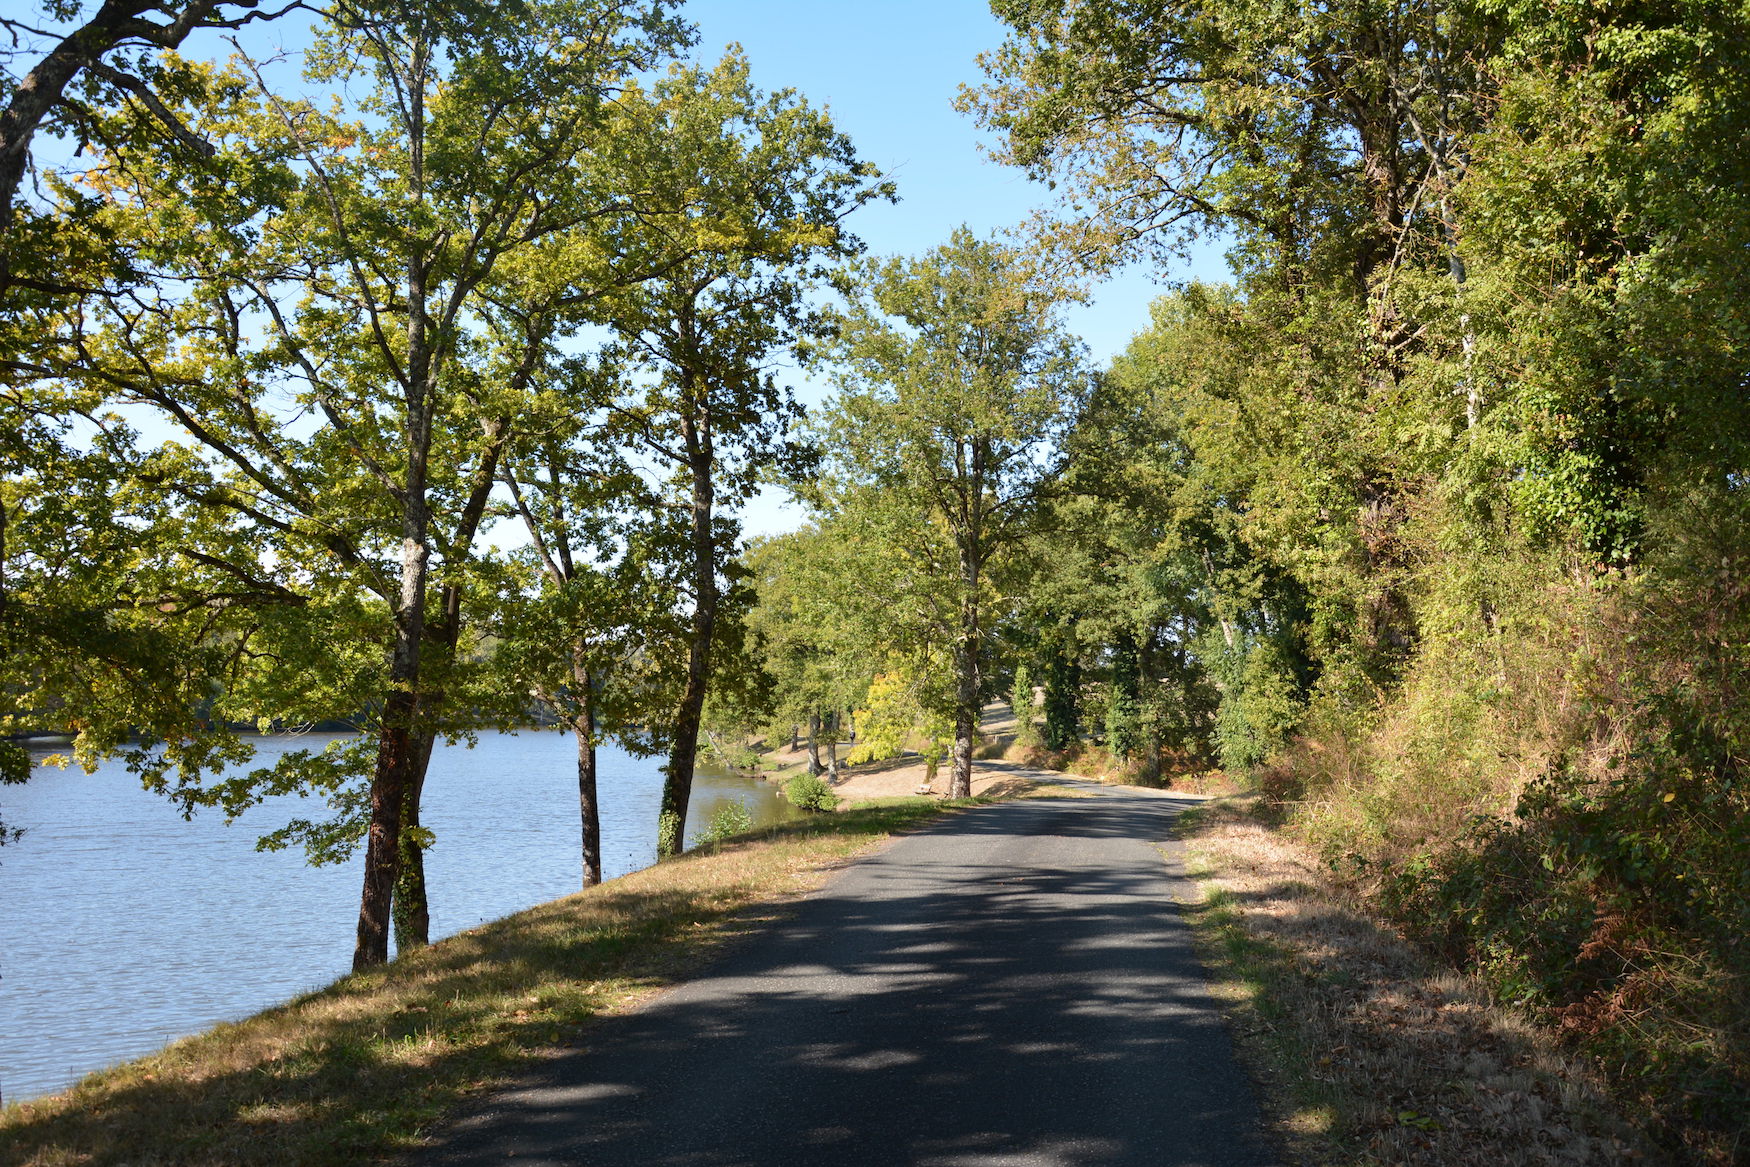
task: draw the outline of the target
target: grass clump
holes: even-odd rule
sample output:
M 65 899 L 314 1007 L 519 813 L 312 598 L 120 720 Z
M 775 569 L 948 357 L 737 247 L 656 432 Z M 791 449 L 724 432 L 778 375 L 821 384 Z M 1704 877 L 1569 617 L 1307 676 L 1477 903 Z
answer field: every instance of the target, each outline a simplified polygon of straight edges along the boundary
M 700 967 L 724 941 L 775 917 L 794 896 L 820 885 L 832 864 L 958 804 L 916 799 L 789 823 L 687 855 L 481 927 L 233 1024 L 176 1043 L 154 1055 L 93 1074 L 63 1094 L 7 1106 L 0 1114 L 0 1141 L 7 1164 L 349 1164 L 409 1150 L 464 1098 L 505 1084 L 540 1051 L 575 1044 L 593 1018 L 621 1011 Z

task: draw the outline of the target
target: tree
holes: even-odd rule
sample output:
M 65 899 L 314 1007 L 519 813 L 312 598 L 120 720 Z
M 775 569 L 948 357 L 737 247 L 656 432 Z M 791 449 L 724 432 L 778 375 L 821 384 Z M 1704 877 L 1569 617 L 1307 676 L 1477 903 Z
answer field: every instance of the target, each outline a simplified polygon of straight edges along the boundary
M 952 553 L 952 569 L 931 575 L 927 585 L 952 596 L 955 741 L 951 796 L 969 796 L 973 741 L 980 709 L 986 613 L 996 561 L 1020 541 L 1063 469 L 1062 439 L 1088 384 L 1076 344 L 1062 332 L 1053 315 L 1061 292 L 1031 272 L 1019 252 L 1008 246 L 979 240 L 963 227 L 943 246 L 916 260 L 894 259 L 865 271 L 860 295 L 843 322 L 837 355 L 840 390 L 830 427 L 834 473 L 847 485 L 885 494 L 919 517 L 909 545 L 927 553 L 931 526 L 938 524 Z
M 522 458 L 506 478 L 530 534 L 541 580 L 504 607 L 499 619 L 503 640 L 497 650 L 499 669 L 555 714 L 576 738 L 583 887 L 602 881 L 596 747 L 615 737 L 633 753 L 659 753 L 665 740 L 661 722 L 673 707 L 680 682 L 677 647 L 685 641 L 685 628 L 672 604 L 675 564 L 651 559 L 639 544 L 616 541 L 613 523 L 601 520 L 593 533 L 586 525 L 592 500 L 579 500 L 559 458 L 552 458 L 544 475 L 531 474 L 526 496 L 520 476 L 534 468 Z
M 579 178 L 578 161 L 599 140 L 613 90 L 675 43 L 681 32 L 658 7 L 562 1 L 523 8 L 407 4 L 345 9 L 312 53 L 312 76 L 339 83 L 361 75 L 373 86 L 353 121 L 260 93 L 246 76 L 226 76 L 196 126 L 221 143 L 219 165 L 199 174 L 135 175 L 104 193 L 160 270 L 155 297 L 103 308 L 104 333 L 70 332 L 69 375 L 101 380 L 160 411 L 194 440 L 146 460 L 139 475 L 198 514 L 221 514 L 249 529 L 224 562 L 252 574 L 263 546 L 273 547 L 277 574 L 340 596 L 362 620 L 345 639 L 374 638 L 386 648 L 370 710 L 377 756 L 368 763 L 368 814 L 355 797 L 339 799 L 365 825 L 366 865 L 355 967 L 386 959 L 391 899 L 431 745 L 457 679 L 474 545 L 519 404 L 557 336 L 580 323 L 574 307 L 599 295 L 609 265 L 584 237 L 600 218 L 633 213 L 625 201 Z M 246 694 L 294 705 L 300 679 L 287 674 Z M 229 783 L 189 798 L 222 799 L 232 811 L 252 797 L 247 784 Z M 306 776 L 336 792 L 347 769 L 327 764 Z M 414 944 L 423 932 L 417 911 L 405 914 Z M 321 420 L 313 431 L 292 423 L 305 410 Z M 285 706 L 269 702 L 254 714 L 277 717 Z M 264 668 L 276 654 L 256 651 L 251 660 Z M 318 846 L 345 836 L 318 831 Z
M 788 433 L 801 412 L 769 366 L 819 330 L 820 316 L 807 297 L 833 263 L 858 253 L 861 245 L 841 224 L 851 210 L 891 192 L 826 117 L 788 91 L 761 97 L 749 85 L 746 61 L 734 52 L 712 71 L 680 66 L 651 87 L 648 101 L 627 103 L 628 121 L 615 142 L 636 153 L 621 164 L 642 176 L 641 197 L 674 216 L 643 218 L 622 244 L 653 257 L 661 275 L 612 298 L 602 315 L 615 337 L 603 352 L 607 366 L 625 371 L 625 381 L 606 406 L 610 435 L 659 474 L 632 507 L 652 516 L 647 532 L 672 539 L 671 552 L 687 565 L 682 602 L 690 620 L 686 678 L 669 722 L 671 737 L 658 834 L 658 855 L 677 854 L 682 842 L 700 728 L 738 536 L 733 510 L 757 490 L 761 475 L 798 455 Z
M 789 727 L 805 726 L 810 774 L 819 773 L 822 731 L 835 712 L 855 707 L 868 690 L 883 644 L 870 628 L 861 594 L 861 565 L 851 556 L 842 531 L 829 523 L 754 542 L 743 556 L 755 600 L 747 619 L 763 668 L 772 679 L 774 695 L 772 734 L 782 734 Z

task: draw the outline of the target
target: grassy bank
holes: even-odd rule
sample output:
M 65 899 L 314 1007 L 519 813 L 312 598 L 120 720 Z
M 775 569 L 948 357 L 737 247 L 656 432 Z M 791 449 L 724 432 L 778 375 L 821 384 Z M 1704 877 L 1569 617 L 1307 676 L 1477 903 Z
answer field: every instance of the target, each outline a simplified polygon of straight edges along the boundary
M 544 1051 L 578 1042 L 592 1019 L 619 1012 L 699 968 L 722 943 L 783 913 L 789 900 L 820 885 L 841 861 L 956 804 L 910 800 L 807 818 L 688 855 L 450 938 L 430 948 L 242 1021 L 176 1043 L 157 1054 L 94 1074 L 63 1094 L 10 1106 L 0 1113 L 0 1162 L 43 1167 L 77 1164 L 350 1164 L 407 1149 L 465 1097 L 504 1083 Z
M 1187 812 L 1181 821 L 1190 869 L 1204 897 L 1189 909 L 1222 994 L 1235 1014 L 1236 1041 L 1264 1091 L 1274 1122 L 1299 1163 L 1451 1165 L 1545 1163 L 1606 1165 L 1660 1160 L 1616 1113 L 1593 1074 L 1565 1054 L 1551 1030 L 1493 1004 L 1481 984 L 1437 967 L 1381 922 L 1302 848 L 1249 814 L 1250 800 L 1228 799 Z

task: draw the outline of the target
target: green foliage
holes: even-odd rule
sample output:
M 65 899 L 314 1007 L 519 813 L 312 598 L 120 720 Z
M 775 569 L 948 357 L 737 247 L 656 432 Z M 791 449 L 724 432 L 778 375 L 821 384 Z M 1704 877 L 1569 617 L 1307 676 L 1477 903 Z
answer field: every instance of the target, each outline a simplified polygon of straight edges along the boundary
M 1109 686 L 1103 729 L 1104 741 L 1108 750 L 1120 762 L 1128 761 L 1139 750 L 1141 725 L 1136 698 L 1119 687 Z
M 863 592 L 870 565 L 854 561 L 862 539 L 843 522 L 829 522 L 782 535 L 753 541 L 744 555 L 753 595 L 748 623 L 761 667 L 772 679 L 771 734 L 787 736 L 791 726 L 804 725 L 825 711 L 855 707 L 867 701 L 872 681 L 901 633 L 881 622 L 879 610 L 866 603 Z M 881 726 L 859 726 L 865 740 Z
M 897 679 L 890 674 L 879 674 L 871 683 L 866 706 L 856 711 L 857 745 L 845 755 L 847 764 L 852 765 L 898 757 L 905 750 L 915 719 L 913 711 L 903 700 L 902 691 Z
M 29 752 L 23 747 L 11 742 L 0 742 L 0 785 L 19 784 L 29 780 L 32 768 Z M 24 833 L 21 828 L 9 827 L 0 819 L 0 847 L 15 841 Z
M 1132 710 L 1098 650 L 1133 633 L 1141 665 L 1136 720 L 1157 751 L 1209 752 L 1257 776 L 1289 826 L 1385 884 L 1387 904 L 1429 943 L 1490 976 L 1501 994 L 1545 1009 L 1602 1061 L 1671 1148 L 1699 1163 L 1733 1162 L 1746 1139 L 1744 956 L 1743 776 L 1750 758 L 1746 676 L 1744 468 L 1750 455 L 1750 314 L 1741 261 L 1750 240 L 1750 18 L 1741 6 L 1691 2 L 1645 9 L 1505 4 L 1472 11 L 1305 4 L 1195 8 L 1162 0 L 1001 0 L 992 8 L 1013 32 L 985 62 L 991 83 L 964 99 L 1002 139 L 1006 159 L 1058 184 L 1065 206 L 1046 232 L 1098 267 L 1138 254 L 1166 257 L 1187 233 L 1218 227 L 1232 239 L 1233 288 L 1188 287 L 1156 303 L 1152 325 L 1115 364 L 1077 419 L 1070 490 L 1040 546 L 1024 644 L 1065 633 L 1059 668 L 1080 667 L 1104 702 L 1109 744 L 1125 736 Z
M 1010 708 L 1016 720 L 1015 746 L 1023 749 L 1044 744 L 1038 725 L 1035 687 L 1032 671 L 1025 662 L 1016 664 L 1010 698 Z
M 680 854 L 682 847 L 681 834 L 684 820 L 679 815 L 665 812 L 659 815 L 657 839 L 657 853 L 659 857 L 666 857 Z
M 726 802 L 718 807 L 711 816 L 706 826 L 696 837 L 695 846 L 713 846 L 731 837 L 747 833 L 753 829 L 753 820 L 747 808 L 739 802 Z
M 1057 638 L 1050 642 L 1044 666 L 1044 720 L 1043 737 L 1046 748 L 1055 751 L 1066 751 L 1080 741 L 1080 698 L 1081 672 L 1079 663 L 1071 651 Z
M 21 784 L 29 780 L 32 768 L 32 763 L 29 752 L 24 747 L 12 742 L 0 742 L 0 784 Z
M 817 775 L 798 773 L 788 778 L 783 789 L 784 796 L 791 804 L 801 810 L 813 813 L 827 812 L 837 809 L 840 799 L 825 780 Z

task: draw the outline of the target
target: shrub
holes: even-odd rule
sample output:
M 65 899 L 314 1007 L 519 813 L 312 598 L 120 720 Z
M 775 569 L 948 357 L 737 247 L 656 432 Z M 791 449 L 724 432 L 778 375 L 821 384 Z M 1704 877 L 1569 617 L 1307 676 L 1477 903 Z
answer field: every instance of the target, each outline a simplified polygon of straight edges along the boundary
M 824 779 L 815 774 L 799 773 L 787 780 L 784 789 L 784 797 L 799 809 L 810 812 L 824 812 L 836 809 L 840 800 Z
M 718 807 L 713 813 L 707 825 L 694 842 L 699 846 L 713 845 L 733 836 L 746 833 L 752 830 L 754 825 L 751 815 L 745 806 L 737 802 L 728 802 Z

